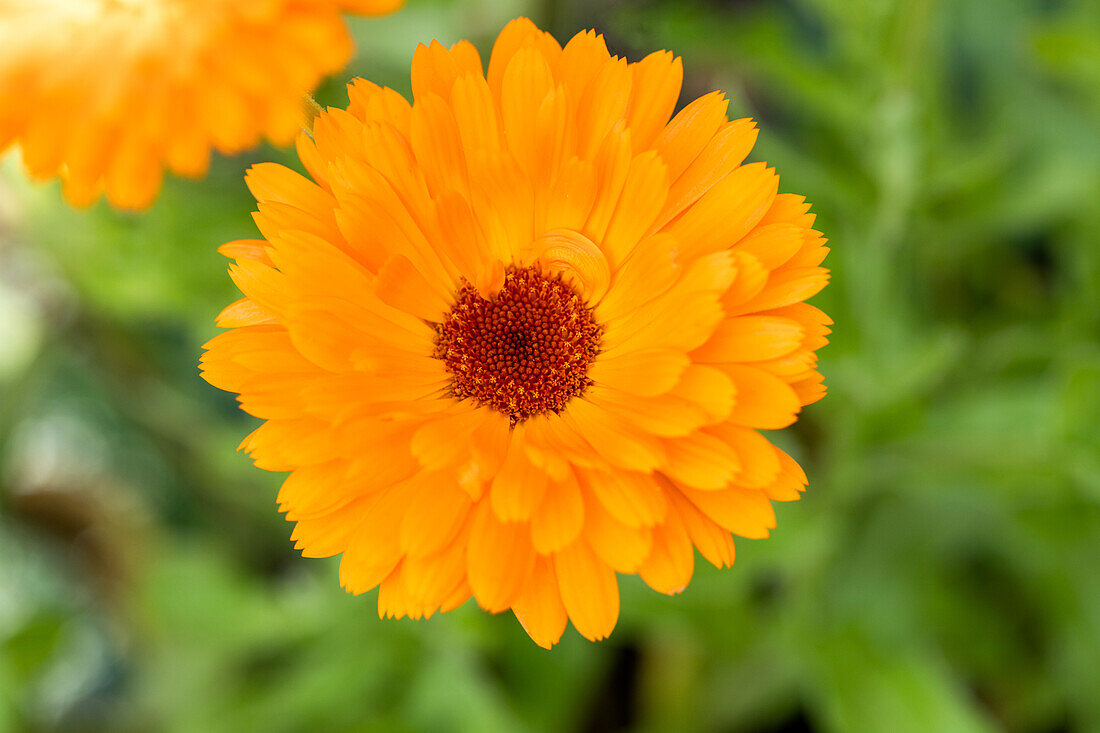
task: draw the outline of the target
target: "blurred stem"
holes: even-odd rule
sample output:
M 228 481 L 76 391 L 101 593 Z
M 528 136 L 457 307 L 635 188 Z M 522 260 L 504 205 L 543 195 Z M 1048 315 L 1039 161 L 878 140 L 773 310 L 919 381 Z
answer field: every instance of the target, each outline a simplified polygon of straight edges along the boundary
M 542 0 L 538 5 L 540 26 L 549 31 L 563 43 L 581 29 L 599 25 L 596 21 L 597 16 L 602 17 L 608 12 L 606 6 L 613 4 L 613 0 L 607 0 L 595 3 L 578 0 Z
M 312 131 L 315 120 L 320 115 L 323 110 L 321 106 L 312 95 L 308 93 L 304 95 L 304 110 L 306 119 L 306 123 L 303 128 L 306 133 L 312 135 Z
M 539 17 L 543 27 L 555 33 L 556 36 L 560 35 L 562 16 L 561 6 L 567 3 L 567 0 L 544 0 L 537 4 Z
M 929 22 L 934 0 L 914 0 L 899 7 L 893 19 L 898 42 L 889 44 L 894 53 L 885 69 L 879 99 L 868 117 L 868 137 L 869 165 L 876 184 L 877 199 L 865 240 L 867 246 L 857 253 L 851 252 L 846 267 L 859 286 L 847 288 L 854 315 L 862 320 L 861 329 L 868 341 L 864 348 L 868 358 L 884 354 L 888 363 L 878 365 L 880 375 L 890 375 L 897 360 L 908 360 L 907 345 L 912 343 L 910 308 L 901 285 L 898 251 L 906 241 L 906 226 L 921 189 L 920 152 L 924 148 L 922 130 L 918 120 L 916 77 L 917 63 L 927 55 Z M 873 405 L 894 400 L 893 390 L 885 389 L 868 396 Z

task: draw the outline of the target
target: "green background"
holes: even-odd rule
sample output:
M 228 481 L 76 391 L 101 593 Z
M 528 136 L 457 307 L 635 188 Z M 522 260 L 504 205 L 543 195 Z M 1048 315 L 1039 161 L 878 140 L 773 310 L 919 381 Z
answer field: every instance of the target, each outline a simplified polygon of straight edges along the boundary
M 686 59 L 685 101 L 715 88 L 730 93 L 732 116 L 754 116 L 763 130 L 752 157 L 778 166 L 782 190 L 807 194 L 832 245 L 833 284 L 813 300 L 836 320 L 833 342 L 820 355 L 831 393 L 780 439 L 801 459 L 812 482 L 802 502 L 777 506 L 779 527 L 768 541 L 739 541 L 736 567 L 720 572 L 701 562 L 681 597 L 655 595 L 635 578 L 622 578 L 623 613 L 611 640 L 591 645 L 570 630 L 551 653 L 534 646 L 511 615 L 485 615 L 472 604 L 425 622 L 377 620 L 373 593 L 355 599 L 338 588 L 336 562 L 300 559 L 273 501 L 281 477 L 254 469 L 234 448 L 255 422 L 198 377 L 195 361 L 221 307 L 237 297 L 215 248 L 226 240 L 255 236 L 242 172 L 255 160 L 294 161 L 289 152 L 267 149 L 216 162 L 204 182 L 169 179 L 155 208 L 140 216 L 65 207 L 56 184 L 27 184 L 13 155 L 4 158 L 0 180 L 0 731 L 1075 731 L 1100 730 L 1100 6 L 1083 0 L 854 0 L 570 2 L 413 1 L 396 17 L 352 20 L 360 52 L 349 71 L 408 92 L 408 66 L 417 41 L 472 39 L 484 53 L 507 19 L 526 13 L 563 41 L 585 26 L 604 31 L 613 50 L 634 58 L 668 47 Z M 342 76 L 318 91 L 322 104 L 346 105 Z

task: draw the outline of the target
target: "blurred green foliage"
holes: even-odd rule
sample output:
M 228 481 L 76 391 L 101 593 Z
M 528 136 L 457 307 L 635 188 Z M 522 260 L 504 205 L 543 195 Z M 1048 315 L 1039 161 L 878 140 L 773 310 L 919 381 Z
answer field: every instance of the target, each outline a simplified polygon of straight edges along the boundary
M 194 363 L 218 310 L 236 297 L 215 247 L 253 233 L 242 171 L 255 160 L 294 162 L 291 152 L 267 149 L 216 163 L 205 182 L 170 180 L 156 208 L 141 216 L 67 209 L 55 185 L 30 186 L 9 156 L 0 184 L 0 731 L 798 731 L 1100 731 L 1100 26 L 1100 4 L 1086 0 L 650 0 L 646 2 L 412 0 L 406 11 L 384 20 L 353 20 L 361 54 L 349 70 L 408 92 L 408 64 L 417 41 L 474 39 L 485 52 L 506 19 L 527 13 L 563 40 L 582 27 L 599 27 L 614 49 L 633 58 L 665 46 L 686 57 L 685 100 L 717 87 L 731 94 L 733 116 L 756 116 L 763 128 L 754 158 L 778 166 L 785 190 L 807 194 L 833 244 L 833 284 L 815 301 L 837 320 L 834 342 L 821 355 L 831 394 L 778 439 L 801 459 L 812 480 L 804 501 L 779 507 L 779 528 L 768 541 L 740 541 L 736 568 L 721 573 L 701 563 L 685 594 L 669 599 L 624 578 L 622 621 L 609 641 L 593 646 L 570 631 L 551 654 L 531 645 L 514 619 L 466 608 L 423 622 L 377 620 L 372 596 L 352 598 L 338 588 L 335 561 L 299 560 L 272 500 L 281 477 L 256 470 L 233 449 L 252 424 L 231 399 L 200 382 Z M 317 93 L 323 104 L 346 104 L 341 77 Z

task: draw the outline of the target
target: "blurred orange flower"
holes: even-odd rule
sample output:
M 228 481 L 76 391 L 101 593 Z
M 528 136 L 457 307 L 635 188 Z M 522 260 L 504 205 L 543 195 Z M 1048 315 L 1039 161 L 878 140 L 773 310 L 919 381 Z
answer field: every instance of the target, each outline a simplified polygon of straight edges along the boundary
M 771 502 L 798 499 L 806 478 L 796 462 L 757 431 L 784 428 L 824 393 L 814 351 L 827 342 L 829 317 L 804 301 L 826 285 L 825 244 L 802 197 L 778 193 L 778 176 L 763 163 L 742 164 L 757 138 L 752 120 L 727 121 L 727 102 L 719 92 L 701 97 L 672 117 L 681 89 L 682 62 L 663 50 L 633 64 L 609 55 L 602 36 L 581 32 L 563 47 L 524 18 L 508 24 L 497 40 L 486 73 L 471 44 L 419 46 L 411 66 L 415 103 L 361 79 L 349 87 L 350 106 L 322 113 L 298 149 L 313 182 L 277 164 L 258 164 L 246 179 L 259 204 L 255 219 L 264 238 L 225 244 L 232 277 L 245 296 L 220 314 L 219 325 L 231 329 L 206 344 L 203 373 L 211 384 L 236 393 L 244 410 L 266 421 L 242 443 L 261 469 L 291 472 L 277 497 L 305 556 L 342 555 L 341 582 L 353 594 L 379 587 L 379 614 L 419 618 L 455 608 L 472 596 L 489 612 L 512 609 L 529 635 L 542 647 L 556 644 L 568 620 L 593 641 L 610 635 L 619 615 L 618 573 L 637 574 L 659 593 L 680 593 L 693 575 L 695 549 L 718 567 L 734 563 L 733 534 L 761 539 L 776 525 Z
M 196 178 L 206 174 L 211 148 L 231 154 L 256 145 L 264 137 L 279 145 L 290 143 L 305 121 L 303 97 L 325 76 L 342 69 L 351 56 L 352 42 L 339 13 L 343 9 L 363 13 L 382 13 L 397 9 L 402 0 L 0 0 L 0 150 L 18 143 L 28 172 L 37 180 L 61 176 L 66 198 L 75 205 L 90 205 L 103 191 L 114 207 L 143 209 L 156 200 L 164 170 Z

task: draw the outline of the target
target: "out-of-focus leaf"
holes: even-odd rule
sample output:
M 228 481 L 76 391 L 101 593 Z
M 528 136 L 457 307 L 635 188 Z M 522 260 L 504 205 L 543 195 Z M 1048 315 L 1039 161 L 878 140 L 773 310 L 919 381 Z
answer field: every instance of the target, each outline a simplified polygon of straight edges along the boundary
M 821 699 L 817 701 L 818 714 L 826 730 L 851 731 L 917 733 L 934 730 L 956 733 L 977 733 L 996 729 L 976 711 L 965 690 L 961 689 L 942 663 L 899 649 L 887 653 L 854 633 L 843 633 L 821 641 L 818 653 Z

